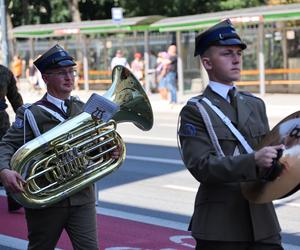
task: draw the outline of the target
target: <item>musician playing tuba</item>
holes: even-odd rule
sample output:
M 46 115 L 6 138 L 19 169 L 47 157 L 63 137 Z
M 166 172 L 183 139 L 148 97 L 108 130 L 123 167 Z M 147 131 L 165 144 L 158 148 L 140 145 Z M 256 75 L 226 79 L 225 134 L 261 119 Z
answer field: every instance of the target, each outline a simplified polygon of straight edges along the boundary
M 15 121 L 3 139 L 0 145 L 0 171 L 1 180 L 7 190 L 12 193 L 24 192 L 23 185 L 25 182 L 20 174 L 9 169 L 9 163 L 12 156 L 23 144 L 48 131 L 67 119 L 75 116 L 82 112 L 84 104 L 77 98 L 70 95 L 74 87 L 75 68 L 76 64 L 71 56 L 60 45 L 55 45 L 34 61 L 34 64 L 41 73 L 44 80 L 47 86 L 47 92 L 42 99 L 35 103 L 30 105 L 24 105 L 18 110 Z M 28 249 L 44 250 L 49 249 L 54 249 L 64 228 L 68 234 L 74 249 L 99 249 L 97 235 L 95 201 L 95 196 L 92 184 L 89 186 L 65 199 L 47 208 L 35 209 L 25 208 L 29 242 Z M 112 159 L 120 154 L 119 149 L 115 149 L 111 154 Z
M 191 99 L 183 109 L 180 114 L 181 121 L 178 133 L 184 162 L 187 168 L 193 176 L 200 184 L 196 197 L 194 211 L 190 225 L 192 235 L 196 241 L 196 249 L 200 250 L 263 249 L 278 250 L 283 249 L 281 245 L 280 228 L 272 202 L 257 205 L 250 202 L 242 195 L 240 183 L 262 179 L 268 180 L 272 178 L 273 162 L 283 145 L 267 146 L 255 152 L 253 149 L 269 131 L 267 116 L 264 101 L 249 93 L 243 92 L 237 92 L 234 82 L 239 80 L 242 63 L 242 54 L 246 46 L 237 33 L 230 20 L 224 20 L 197 36 L 195 42 L 195 56 L 199 55 L 201 61 L 209 76 L 209 83 L 203 94 Z

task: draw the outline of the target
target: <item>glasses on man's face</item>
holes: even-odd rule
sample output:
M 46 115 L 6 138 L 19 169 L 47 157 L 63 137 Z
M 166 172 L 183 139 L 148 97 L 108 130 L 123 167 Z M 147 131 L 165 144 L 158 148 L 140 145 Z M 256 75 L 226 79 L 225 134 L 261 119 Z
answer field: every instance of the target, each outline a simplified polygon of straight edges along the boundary
M 74 76 L 72 77 L 76 77 L 77 75 L 77 71 L 75 70 L 71 70 L 67 71 L 64 71 L 50 72 L 44 74 L 50 75 L 63 76 L 63 77 L 69 75 Z

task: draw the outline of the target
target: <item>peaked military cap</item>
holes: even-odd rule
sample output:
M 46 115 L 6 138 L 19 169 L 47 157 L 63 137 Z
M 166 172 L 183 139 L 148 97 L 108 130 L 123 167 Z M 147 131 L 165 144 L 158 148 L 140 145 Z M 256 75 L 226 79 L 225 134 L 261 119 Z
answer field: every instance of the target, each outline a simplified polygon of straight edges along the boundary
M 34 61 L 34 64 L 42 74 L 44 72 L 48 69 L 64 67 L 69 66 L 75 66 L 76 64 L 73 58 L 59 45 L 57 44 L 51 48 L 39 57 Z
M 229 19 L 227 19 L 215 25 L 198 35 L 195 39 L 195 49 L 194 56 L 201 55 L 211 46 L 219 46 L 236 45 L 241 46 L 242 50 L 246 49 L 246 45 L 241 39 L 237 33 L 234 27 Z

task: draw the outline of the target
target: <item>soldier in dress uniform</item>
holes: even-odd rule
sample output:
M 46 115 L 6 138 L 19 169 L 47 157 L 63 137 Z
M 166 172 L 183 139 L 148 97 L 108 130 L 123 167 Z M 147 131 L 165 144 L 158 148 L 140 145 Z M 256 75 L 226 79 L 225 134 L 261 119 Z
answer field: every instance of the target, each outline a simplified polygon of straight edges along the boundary
M 264 102 L 250 93 L 236 91 L 235 81 L 239 81 L 242 62 L 242 51 L 247 47 L 238 35 L 230 20 L 224 20 L 197 36 L 195 42 L 195 56 L 199 55 L 200 59 L 208 73 L 209 83 L 203 94 L 189 100 L 180 113 L 181 122 L 178 132 L 183 160 L 187 168 L 193 176 L 200 184 L 195 200 L 194 211 L 189 228 L 196 241 L 196 249 L 207 250 L 244 250 L 248 249 L 281 250 L 280 226 L 272 203 L 260 204 L 253 204 L 246 200 L 242 194 L 240 182 L 251 181 L 261 179 L 268 180 L 268 173 L 273 170 L 272 162 L 283 145 L 269 146 L 256 151 L 252 150 L 269 131 L 268 121 Z
M 82 111 L 84 103 L 70 95 L 74 85 L 74 67 L 76 64 L 71 56 L 59 45 L 55 45 L 35 61 L 34 64 L 41 73 L 44 80 L 47 86 L 47 92 L 42 99 L 31 105 L 24 105 L 18 110 L 15 122 L 10 128 L 0 144 L 0 177 L 6 189 L 12 192 L 23 192 L 22 184 L 24 181 L 20 174 L 9 169 L 9 163 L 12 156 L 23 144 L 54 127 L 66 119 L 77 115 Z M 68 234 L 74 249 L 99 249 L 98 244 L 96 222 L 95 195 L 92 185 L 54 205 L 47 208 L 37 209 L 31 209 L 25 208 L 29 242 L 28 249 L 44 250 L 49 249 L 54 249 L 64 228 Z
M 18 91 L 16 84 L 16 80 L 12 72 L 6 67 L 2 65 L 0 65 L 0 141 L 10 126 L 10 122 L 8 113 L 6 111 L 7 106 L 6 99 L 7 98 L 11 105 L 14 111 L 16 112 L 19 107 L 23 105 L 23 101 L 21 96 L 19 92 Z M 7 194 L 7 196 L 8 210 L 11 212 L 16 210 L 20 208 L 22 206 L 21 205 L 17 203 Z

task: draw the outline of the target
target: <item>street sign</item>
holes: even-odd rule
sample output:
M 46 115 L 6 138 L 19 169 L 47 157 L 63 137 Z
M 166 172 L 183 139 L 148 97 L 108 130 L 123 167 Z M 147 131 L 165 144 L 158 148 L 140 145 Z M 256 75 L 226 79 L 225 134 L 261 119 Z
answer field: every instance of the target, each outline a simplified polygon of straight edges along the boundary
M 111 10 L 112 14 L 112 18 L 113 22 L 117 23 L 121 23 L 123 20 L 123 9 L 119 7 L 113 7 Z

